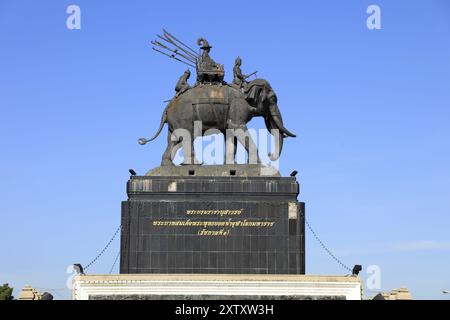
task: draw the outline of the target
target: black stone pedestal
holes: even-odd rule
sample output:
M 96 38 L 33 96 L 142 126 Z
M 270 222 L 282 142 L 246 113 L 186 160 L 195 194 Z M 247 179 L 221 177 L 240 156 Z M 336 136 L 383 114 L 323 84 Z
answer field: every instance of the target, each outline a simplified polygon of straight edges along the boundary
M 305 274 L 304 204 L 297 201 L 299 186 L 295 177 L 264 176 L 259 174 L 258 166 L 192 166 L 155 169 L 146 176 L 132 176 L 127 185 L 128 201 L 122 202 L 122 223 L 120 272 L 124 274 L 130 273 L 231 274 Z

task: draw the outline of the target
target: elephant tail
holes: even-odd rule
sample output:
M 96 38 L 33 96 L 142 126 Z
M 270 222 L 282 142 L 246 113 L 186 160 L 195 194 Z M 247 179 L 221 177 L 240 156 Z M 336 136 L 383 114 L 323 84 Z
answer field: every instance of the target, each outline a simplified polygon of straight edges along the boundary
M 158 130 L 154 136 L 149 139 L 148 140 L 148 141 L 152 141 L 158 137 L 158 136 L 161 132 L 164 126 L 164 125 L 167 121 L 167 111 L 170 104 L 168 104 L 165 109 L 162 115 L 160 125 Z

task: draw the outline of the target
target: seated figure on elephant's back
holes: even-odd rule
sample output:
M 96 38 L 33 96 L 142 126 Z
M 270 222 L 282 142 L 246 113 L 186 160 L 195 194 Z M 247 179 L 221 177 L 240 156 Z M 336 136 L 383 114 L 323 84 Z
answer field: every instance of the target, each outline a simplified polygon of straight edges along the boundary
M 240 57 L 236 57 L 235 64 L 233 70 L 233 79 L 232 86 L 233 86 L 243 91 L 245 87 L 248 82 L 245 80 L 249 77 L 242 73 L 241 67 L 242 61 Z
M 209 55 L 211 47 L 206 39 L 201 38 L 196 42 L 200 45 L 203 52 L 198 61 L 196 66 L 197 76 L 197 84 L 222 84 L 224 77 L 224 68 L 222 64 L 217 64 Z
M 176 97 L 183 93 L 189 89 L 191 88 L 191 87 L 187 81 L 189 79 L 190 75 L 191 74 L 189 69 L 187 69 L 184 73 L 179 79 L 176 85 L 175 89 L 176 93 Z

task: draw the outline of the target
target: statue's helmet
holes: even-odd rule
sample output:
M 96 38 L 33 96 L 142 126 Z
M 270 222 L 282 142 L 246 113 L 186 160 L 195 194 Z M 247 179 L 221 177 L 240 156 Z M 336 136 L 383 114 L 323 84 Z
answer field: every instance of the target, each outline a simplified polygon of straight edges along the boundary
M 235 60 L 235 64 L 237 65 L 241 65 L 242 61 L 242 59 L 238 56 Z
M 197 45 L 201 46 L 200 48 L 204 50 L 210 49 L 213 47 L 211 46 L 210 46 L 208 41 L 207 40 L 203 38 L 199 38 L 197 41 Z

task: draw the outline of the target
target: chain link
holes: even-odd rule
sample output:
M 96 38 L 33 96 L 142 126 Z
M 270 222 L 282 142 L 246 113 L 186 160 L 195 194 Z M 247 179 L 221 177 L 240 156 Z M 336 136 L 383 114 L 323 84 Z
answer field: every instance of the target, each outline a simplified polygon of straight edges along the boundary
M 308 228 L 321 246 L 333 260 L 334 260 L 343 268 L 352 273 L 352 269 L 346 265 L 330 251 L 327 247 L 321 240 L 311 226 L 307 219 L 305 217 L 305 221 Z M 121 228 L 121 226 L 119 226 L 113 236 L 107 244 L 95 258 L 88 264 L 86 266 L 84 269 L 86 270 L 90 267 L 101 257 L 111 244 L 117 235 Z M 109 274 L 111 274 L 115 266 L 120 255 L 120 251 L 119 251 L 110 270 Z
M 96 262 L 103 254 L 108 248 L 111 244 L 117 235 L 120 229 L 121 229 L 121 224 L 117 229 L 113 236 L 107 244 L 95 258 L 89 263 L 84 267 L 84 270 L 86 270 Z
M 305 217 L 305 221 L 307 226 L 313 235 L 322 247 L 328 254 L 331 258 L 335 260 L 339 265 L 351 273 L 353 272 L 351 268 L 350 268 L 346 265 L 331 252 L 325 245 L 317 235 L 310 225 L 306 218 Z
M 110 274 L 111 274 L 117 262 L 120 255 L 120 249 L 119 251 L 110 270 L 109 273 Z

